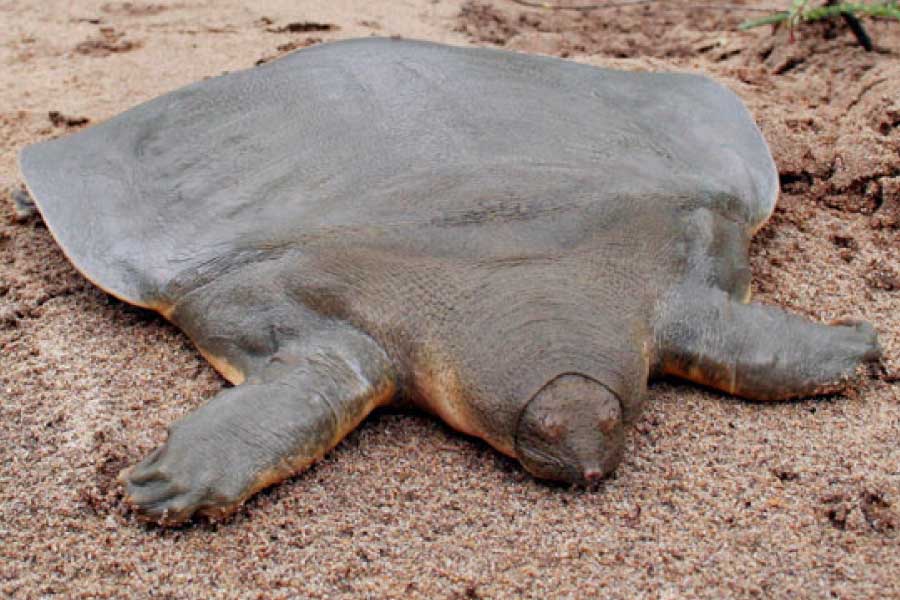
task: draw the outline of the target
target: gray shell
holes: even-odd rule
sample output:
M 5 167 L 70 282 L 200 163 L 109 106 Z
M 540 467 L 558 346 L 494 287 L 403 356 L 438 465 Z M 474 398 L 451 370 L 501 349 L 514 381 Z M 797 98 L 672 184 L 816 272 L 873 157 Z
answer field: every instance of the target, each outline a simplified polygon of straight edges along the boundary
M 658 196 L 663 203 L 690 197 L 753 230 L 770 215 L 777 193 L 777 176 L 769 151 L 748 112 L 730 91 L 706 78 L 689 74 L 620 72 L 554 59 L 487 49 L 459 48 L 422 42 L 368 38 L 316 46 L 263 66 L 199 82 L 150 101 L 74 135 L 29 146 L 21 152 L 21 169 L 48 225 L 71 260 L 96 284 L 126 301 L 149 307 L 167 306 L 198 272 L 208 277 L 256 254 L 294 247 L 323 236 L 350 244 L 362 231 L 369 243 L 408 253 L 492 255 L 491 240 L 467 239 L 445 225 L 477 218 L 478 205 L 514 219 L 557 206 L 561 199 L 577 198 L 601 212 L 608 199 L 626 195 Z

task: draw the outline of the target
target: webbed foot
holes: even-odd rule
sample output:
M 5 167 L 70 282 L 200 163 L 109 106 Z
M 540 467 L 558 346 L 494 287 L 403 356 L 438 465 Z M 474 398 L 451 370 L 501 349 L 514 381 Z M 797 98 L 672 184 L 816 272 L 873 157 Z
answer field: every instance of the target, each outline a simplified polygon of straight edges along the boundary
M 302 354 L 275 359 L 270 367 L 253 376 L 253 381 L 221 392 L 206 404 L 171 427 L 167 442 L 130 470 L 123 471 L 120 478 L 125 488 L 125 500 L 142 519 L 175 526 L 197 514 L 218 518 L 232 513 L 247 499 L 258 491 L 302 471 L 329 451 L 374 408 L 391 400 L 395 389 L 392 370 L 385 354 L 371 338 L 353 330 L 339 329 L 305 346 Z
M 859 378 L 863 365 L 878 359 L 881 354 L 876 332 L 870 324 L 855 320 L 845 320 L 825 325 L 788 313 L 777 307 L 754 304 L 745 305 L 732 300 L 723 293 L 715 290 L 689 290 L 671 302 L 657 326 L 657 340 L 662 371 L 747 398 L 759 400 L 777 400 L 845 391 Z
M 216 423 L 209 423 L 205 432 L 202 423 L 190 423 L 197 413 L 178 426 L 171 429 L 167 442 L 136 465 L 122 472 L 119 478 L 125 486 L 125 500 L 142 519 L 165 525 L 174 525 L 185 521 L 196 513 L 214 517 L 223 517 L 233 512 L 258 486 L 253 483 L 259 479 L 259 461 L 250 460 L 255 449 L 236 437 L 212 430 Z

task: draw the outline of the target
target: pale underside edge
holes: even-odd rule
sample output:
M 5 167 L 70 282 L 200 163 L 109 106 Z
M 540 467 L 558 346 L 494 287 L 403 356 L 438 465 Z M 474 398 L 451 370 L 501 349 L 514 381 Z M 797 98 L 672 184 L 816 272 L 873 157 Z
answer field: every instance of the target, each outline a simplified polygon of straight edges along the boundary
M 44 219 L 41 211 L 42 219 L 55 242 L 65 257 L 87 281 L 102 291 L 125 303 L 157 312 L 169 322 L 175 306 L 162 303 L 151 304 L 126 297 L 102 285 L 81 268 L 61 240 L 48 220 Z M 242 371 L 222 357 L 210 353 L 192 340 L 193 344 L 208 363 L 225 379 L 233 385 L 241 385 L 247 376 Z M 33 191 L 26 178 L 22 179 L 27 191 L 40 211 L 41 207 L 40 199 Z M 21 165 L 21 154 L 17 158 L 20 172 L 24 172 Z

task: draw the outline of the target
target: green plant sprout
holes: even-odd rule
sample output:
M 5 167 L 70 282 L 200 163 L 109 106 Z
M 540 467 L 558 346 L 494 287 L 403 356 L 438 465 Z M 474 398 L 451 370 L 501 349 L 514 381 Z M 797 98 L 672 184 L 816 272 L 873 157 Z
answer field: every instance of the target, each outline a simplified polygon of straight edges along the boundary
M 748 20 L 740 24 L 739 29 L 744 30 L 769 24 L 776 25 L 787 21 L 793 39 L 793 29 L 803 21 L 815 21 L 843 17 L 861 44 L 868 50 L 872 50 L 872 43 L 858 19 L 857 15 L 875 17 L 900 19 L 900 8 L 895 0 L 890 0 L 882 2 L 864 3 L 840 2 L 830 1 L 821 6 L 813 8 L 809 7 L 809 0 L 793 0 L 790 10 L 782 11 L 759 18 Z

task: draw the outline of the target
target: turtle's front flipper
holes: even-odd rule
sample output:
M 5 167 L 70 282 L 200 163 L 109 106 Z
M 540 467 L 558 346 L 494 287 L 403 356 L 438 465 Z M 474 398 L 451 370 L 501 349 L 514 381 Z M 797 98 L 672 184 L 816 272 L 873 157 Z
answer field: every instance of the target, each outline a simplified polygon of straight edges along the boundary
M 377 406 L 389 402 L 395 390 L 393 371 L 386 354 L 373 339 L 348 326 L 334 325 L 281 352 L 239 386 L 224 390 L 206 404 L 171 427 L 167 442 L 134 468 L 122 473 L 127 500 L 142 517 L 169 525 L 182 522 L 196 513 L 216 517 L 229 514 L 254 493 L 305 469 L 333 447 Z
M 854 376 L 858 367 L 865 362 L 876 360 L 881 355 L 875 332 L 869 323 L 857 322 L 829 325 L 816 323 L 774 307 L 757 304 L 746 305 L 732 300 L 723 291 L 693 288 L 673 294 L 662 310 L 656 328 L 658 355 L 658 370 L 746 398 L 758 400 L 778 400 L 841 391 Z

